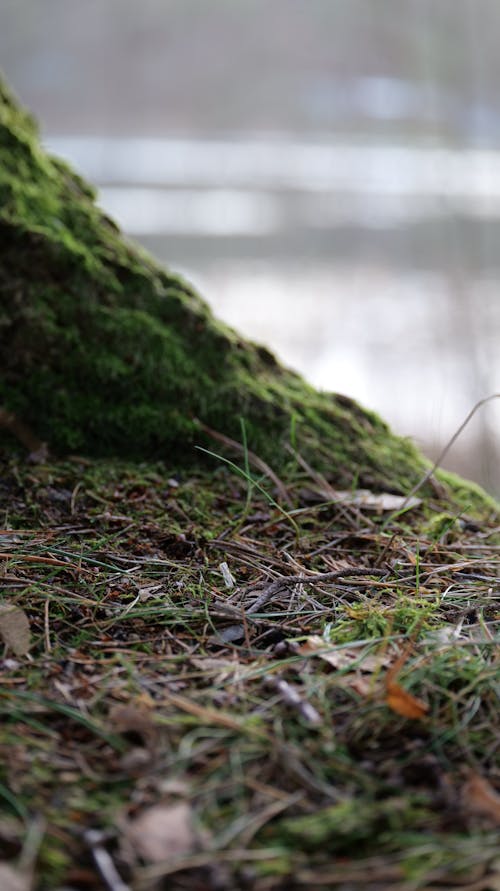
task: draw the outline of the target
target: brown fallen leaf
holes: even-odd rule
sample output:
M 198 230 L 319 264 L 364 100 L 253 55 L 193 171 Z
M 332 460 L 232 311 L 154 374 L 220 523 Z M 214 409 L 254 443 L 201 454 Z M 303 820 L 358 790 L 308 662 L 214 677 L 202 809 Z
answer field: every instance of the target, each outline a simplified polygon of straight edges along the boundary
M 463 808 L 469 813 L 481 816 L 486 818 L 495 825 L 500 825 L 500 795 L 493 787 L 488 780 L 472 770 L 469 770 L 467 779 L 462 789 L 461 799 Z
M 192 812 L 190 806 L 184 802 L 169 805 L 159 804 L 151 807 L 144 811 L 124 825 L 124 834 L 128 842 L 132 847 L 136 855 L 148 863 L 157 863 L 192 852 L 196 848 L 197 839 L 192 823 Z
M 385 679 L 386 693 L 386 697 L 385 701 L 387 706 L 396 713 L 402 716 L 413 719 L 419 719 L 424 717 L 429 709 L 428 704 L 406 691 L 395 679 L 400 671 L 407 661 L 413 648 L 413 641 L 410 641 L 388 671 Z
M 30 628 L 28 619 L 25 612 L 14 604 L 8 602 L 4 602 L 0 604 L 0 637 L 5 644 L 13 651 L 16 656 L 22 656 L 28 653 L 30 646 Z
M 391 710 L 400 715 L 408 718 L 415 719 L 423 718 L 427 714 L 429 707 L 427 703 L 411 694 L 395 682 L 390 682 L 386 688 L 386 704 Z

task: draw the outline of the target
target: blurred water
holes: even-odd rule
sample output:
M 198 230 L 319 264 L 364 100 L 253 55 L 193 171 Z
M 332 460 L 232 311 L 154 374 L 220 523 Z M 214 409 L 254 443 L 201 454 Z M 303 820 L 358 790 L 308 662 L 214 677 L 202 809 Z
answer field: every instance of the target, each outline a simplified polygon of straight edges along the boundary
M 401 433 L 415 437 L 431 455 L 437 453 L 476 401 L 500 389 L 500 360 L 497 344 L 500 327 L 500 256 L 497 247 L 500 230 L 500 152 L 444 149 L 425 145 L 407 146 L 293 141 L 277 134 L 257 139 L 117 139 L 52 137 L 45 142 L 54 153 L 65 157 L 100 188 L 100 203 L 131 235 L 137 237 L 161 259 L 191 278 L 219 315 L 246 335 L 269 344 L 285 363 L 299 370 L 317 387 L 347 393 L 380 412 Z M 499 491 L 498 447 L 500 406 L 494 402 L 475 419 L 447 460 L 449 465 Z
M 229 261 L 206 266 L 191 276 L 222 318 L 255 340 L 270 343 L 283 361 L 298 370 L 317 388 L 345 393 L 381 413 L 400 434 L 412 436 L 431 455 L 436 456 L 477 400 L 493 391 L 500 377 L 500 358 L 497 344 L 500 325 L 499 279 L 475 281 L 474 300 L 481 308 L 481 319 L 457 312 L 455 296 L 446 278 L 438 273 L 375 266 L 330 265 L 326 262 L 271 264 L 261 260 Z M 491 485 L 496 474 L 500 408 L 494 404 L 470 425 L 451 455 L 447 465 Z M 481 344 L 479 358 L 475 353 L 477 345 Z
M 88 137 L 52 137 L 46 140 L 48 148 L 58 154 L 74 159 L 91 180 L 103 183 L 123 183 L 156 186 L 168 184 L 185 187 L 212 185 L 216 183 L 218 188 L 237 186 L 253 189 L 287 189 L 326 192 L 346 192 L 358 195 L 385 195 L 419 199 L 419 203 L 428 196 L 455 199 L 465 209 L 481 215 L 500 213 L 500 151 L 469 149 L 454 150 L 441 147 L 388 144 L 376 145 L 370 144 L 292 141 L 288 138 L 233 139 L 113 138 Z M 410 200 L 404 204 L 412 212 Z

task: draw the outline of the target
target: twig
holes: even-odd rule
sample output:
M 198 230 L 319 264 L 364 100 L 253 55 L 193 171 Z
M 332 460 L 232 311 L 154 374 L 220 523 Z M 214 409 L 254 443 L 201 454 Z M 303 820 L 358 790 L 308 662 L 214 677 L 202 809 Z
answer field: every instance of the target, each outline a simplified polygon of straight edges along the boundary
M 278 677 L 269 676 L 265 680 L 265 685 L 277 691 L 281 696 L 286 704 L 296 709 L 302 716 L 307 723 L 317 726 L 321 724 L 322 720 L 320 715 L 314 707 L 300 696 L 296 688 L 286 681 Z
M 285 448 L 297 461 L 302 468 L 309 474 L 311 478 L 318 486 L 322 495 L 332 500 L 334 500 L 339 496 L 335 489 L 331 486 L 323 475 L 312 468 L 305 460 L 290 444 L 286 443 Z
M 49 609 L 50 605 L 49 597 L 45 600 L 44 613 L 44 627 L 45 647 L 47 654 L 51 654 L 52 649 L 50 638 Z
M 408 494 L 401 506 L 395 513 L 398 514 L 404 510 L 413 496 L 433 475 L 439 467 L 449 451 L 458 438 L 474 415 L 482 406 L 492 400 L 500 398 L 500 393 L 495 393 L 477 402 L 468 414 L 462 423 L 442 450 L 435 462 Z M 384 525 L 394 518 L 394 513 L 388 519 Z
M 84 833 L 84 838 L 91 851 L 96 867 L 108 891 L 131 891 L 130 886 L 125 884 L 118 873 L 110 855 L 104 846 L 104 842 L 106 838 L 105 834 L 98 830 L 89 830 Z
M 290 585 L 304 584 L 305 585 L 316 585 L 325 582 L 333 581 L 350 576 L 383 575 L 387 573 L 387 569 L 367 568 L 349 568 L 341 570 L 322 573 L 317 573 L 309 575 L 299 575 L 287 576 L 276 580 L 269 585 L 247 610 L 247 614 L 256 612 L 279 592 Z

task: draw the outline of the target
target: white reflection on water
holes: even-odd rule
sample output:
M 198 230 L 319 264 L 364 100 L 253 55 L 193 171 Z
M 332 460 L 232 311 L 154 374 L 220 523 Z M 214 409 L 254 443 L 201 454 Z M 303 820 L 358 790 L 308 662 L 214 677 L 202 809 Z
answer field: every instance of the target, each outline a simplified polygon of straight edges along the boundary
M 125 231 L 134 236 L 175 235 L 190 236 L 202 235 L 220 237 L 259 236 L 299 229 L 323 231 L 352 226 L 375 230 L 444 218 L 450 214 L 450 205 L 429 196 L 412 196 L 411 200 L 400 195 L 350 194 L 300 193 L 292 197 L 290 193 L 221 188 L 180 189 L 105 185 L 99 191 L 99 202 L 105 211 L 114 218 Z M 479 217 L 494 216 L 492 201 L 487 204 L 470 199 L 467 203 L 468 216 Z M 465 202 L 454 202 L 455 212 L 460 212 Z
M 389 195 L 454 197 L 468 201 L 479 198 L 497 212 L 500 205 L 500 152 L 474 149 L 454 150 L 444 148 L 302 142 L 274 139 L 233 140 L 75 137 L 52 137 L 45 140 L 50 151 L 72 160 L 85 176 L 98 183 L 130 183 L 153 186 L 168 184 L 187 187 L 217 184 L 221 188 L 238 185 L 258 189 L 295 189 L 307 191 L 344 191 L 366 194 L 372 192 Z
M 356 226 L 371 229 L 399 226 L 455 215 L 481 220 L 500 220 L 500 152 L 474 149 L 460 150 L 417 146 L 299 142 L 284 138 L 243 140 L 76 137 L 53 137 L 44 140 L 48 150 L 69 160 L 86 177 L 100 186 L 100 203 L 128 233 L 139 236 L 169 234 L 226 236 L 263 235 L 293 228 L 323 230 L 343 226 Z
M 173 190 L 130 187 L 108 187 L 101 188 L 99 195 L 100 204 L 129 234 L 139 236 L 158 234 L 198 235 L 234 237 L 244 235 L 264 235 L 272 233 L 282 226 L 281 204 L 268 194 L 232 189 L 191 189 Z

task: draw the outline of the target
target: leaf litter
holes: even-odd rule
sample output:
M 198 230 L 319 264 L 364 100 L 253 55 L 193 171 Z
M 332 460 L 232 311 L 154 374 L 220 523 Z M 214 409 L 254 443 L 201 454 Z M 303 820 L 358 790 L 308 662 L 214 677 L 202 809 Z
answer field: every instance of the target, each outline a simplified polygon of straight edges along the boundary
M 4 644 L 17 656 L 24 656 L 29 652 L 31 639 L 29 620 L 24 610 L 12 603 L 5 602 L 0 602 L 0 637 Z
M 0 692 L 1 812 L 17 826 L 14 836 L 0 833 L 0 861 L 7 890 L 11 875 L 24 881 L 19 859 L 29 822 L 42 813 L 47 826 L 30 880 L 33 891 L 60 889 L 156 889 L 280 891 L 316 887 L 415 889 L 473 884 L 486 889 L 498 881 L 499 623 L 498 573 L 500 534 L 497 514 L 446 521 L 446 536 L 437 539 L 433 531 L 450 507 L 442 494 L 406 504 L 405 516 L 386 517 L 402 505 L 383 494 L 352 491 L 336 498 L 299 460 L 296 476 L 277 487 L 267 473 L 272 500 L 227 470 L 178 480 L 164 466 L 75 461 L 56 464 L 4 463 L 0 501 L 8 523 L 2 533 L 0 636 L 5 645 Z M 79 493 L 77 498 L 57 498 L 58 491 Z
M 147 864 L 166 862 L 193 852 L 197 846 L 197 838 L 193 825 L 193 817 L 191 808 L 186 802 L 171 804 L 157 804 L 148 808 L 123 824 L 121 840 L 123 844 L 128 843 L 135 857 L 141 859 Z

